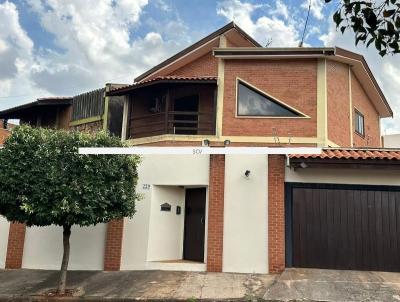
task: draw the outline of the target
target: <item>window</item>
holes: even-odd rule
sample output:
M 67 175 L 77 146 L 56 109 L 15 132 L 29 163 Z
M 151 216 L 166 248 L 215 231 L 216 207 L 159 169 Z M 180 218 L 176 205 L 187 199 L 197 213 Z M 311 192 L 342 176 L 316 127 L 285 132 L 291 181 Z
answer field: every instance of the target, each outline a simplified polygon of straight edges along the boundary
M 364 115 L 362 114 L 357 110 L 355 110 L 355 132 L 360 135 L 364 137 L 365 136 L 364 125 Z
M 269 96 L 265 95 L 253 88 L 239 80 L 238 84 L 237 99 L 237 114 L 240 116 L 255 116 L 278 117 L 302 117 L 304 116 L 295 111 L 285 106 L 278 101 Z

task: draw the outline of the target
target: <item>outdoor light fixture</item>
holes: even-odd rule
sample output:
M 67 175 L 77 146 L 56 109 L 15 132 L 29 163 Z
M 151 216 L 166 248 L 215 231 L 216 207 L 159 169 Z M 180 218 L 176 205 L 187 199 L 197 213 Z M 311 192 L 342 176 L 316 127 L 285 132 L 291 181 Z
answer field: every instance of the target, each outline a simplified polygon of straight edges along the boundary
M 231 141 L 229 140 L 225 140 L 224 143 L 225 147 L 226 146 L 230 145 Z
M 248 178 L 249 178 L 251 171 L 250 170 L 246 170 L 245 173 L 245 177 Z
M 209 146 L 210 144 L 210 140 L 206 139 L 204 140 L 203 141 L 203 145 L 205 146 Z

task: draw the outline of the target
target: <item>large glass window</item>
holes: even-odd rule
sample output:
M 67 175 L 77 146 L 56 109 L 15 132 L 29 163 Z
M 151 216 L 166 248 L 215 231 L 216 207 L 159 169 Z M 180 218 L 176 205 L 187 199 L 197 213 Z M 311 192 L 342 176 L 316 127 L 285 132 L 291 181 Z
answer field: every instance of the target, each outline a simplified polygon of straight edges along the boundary
M 355 110 L 355 132 L 362 136 L 365 136 L 364 119 L 364 115 L 357 110 Z
M 291 109 L 284 106 L 277 101 L 270 97 L 260 93 L 260 92 L 240 81 L 238 82 L 237 103 L 237 114 L 240 116 L 249 116 L 284 117 L 301 117 L 303 116 L 296 112 Z

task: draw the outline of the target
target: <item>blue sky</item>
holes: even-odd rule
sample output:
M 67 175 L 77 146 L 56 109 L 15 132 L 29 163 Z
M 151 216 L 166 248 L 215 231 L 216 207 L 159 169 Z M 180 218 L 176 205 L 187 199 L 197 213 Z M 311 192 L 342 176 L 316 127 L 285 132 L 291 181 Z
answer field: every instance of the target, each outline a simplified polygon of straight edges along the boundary
M 271 38 L 273 47 L 297 46 L 304 27 L 309 0 L 111 0 L 0 0 L 0 65 L 0 110 L 34 100 L 35 98 L 55 95 L 62 96 L 73 95 L 103 86 L 107 82 L 131 83 L 134 77 L 180 50 L 233 20 L 247 32 L 263 45 Z M 353 37 L 349 34 L 343 36 L 336 31 L 331 18 L 338 2 L 325 5 L 323 0 L 311 0 L 312 6 L 305 42 L 305 46 L 341 46 L 361 53 L 365 56 L 393 107 L 395 114 L 400 113 L 400 103 L 397 99 L 397 89 L 400 85 L 400 56 L 381 59 L 373 49 L 355 48 Z M 400 131 L 400 119 L 387 120 L 382 127 L 388 133 Z

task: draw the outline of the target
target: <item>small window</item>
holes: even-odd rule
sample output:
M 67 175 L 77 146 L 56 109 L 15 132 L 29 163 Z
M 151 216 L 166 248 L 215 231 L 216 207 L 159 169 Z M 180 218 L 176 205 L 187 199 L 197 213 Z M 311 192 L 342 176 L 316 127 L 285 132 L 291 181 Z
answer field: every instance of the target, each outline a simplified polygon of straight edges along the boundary
M 283 105 L 273 98 L 262 93 L 240 81 L 238 82 L 237 101 L 237 114 L 240 116 L 255 116 L 278 117 L 303 117 L 302 115 L 287 107 Z
M 364 137 L 365 136 L 364 123 L 364 115 L 357 110 L 355 110 L 355 132 L 360 135 Z

